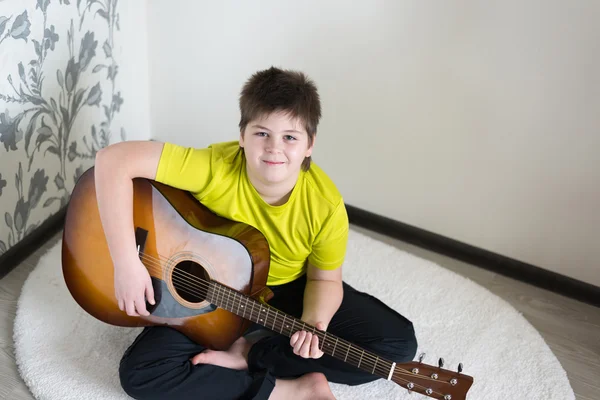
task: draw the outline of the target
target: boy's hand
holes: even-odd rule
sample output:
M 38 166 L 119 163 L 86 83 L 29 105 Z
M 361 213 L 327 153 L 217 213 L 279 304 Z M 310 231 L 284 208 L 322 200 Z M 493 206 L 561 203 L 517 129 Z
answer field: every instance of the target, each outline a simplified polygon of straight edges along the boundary
M 306 331 L 298 331 L 293 334 L 290 339 L 290 344 L 293 348 L 293 353 L 304 358 L 311 358 L 318 359 L 324 354 L 319 347 L 319 339 L 317 335 Z M 327 326 L 322 322 L 318 322 L 314 325 L 318 330 L 325 331 Z
M 114 278 L 115 296 L 118 301 L 119 310 L 126 312 L 130 316 L 149 316 L 150 314 L 146 308 L 145 300 L 147 299 L 150 304 L 155 305 L 154 293 L 151 278 L 147 269 L 137 257 L 130 262 L 117 263 L 114 269 Z

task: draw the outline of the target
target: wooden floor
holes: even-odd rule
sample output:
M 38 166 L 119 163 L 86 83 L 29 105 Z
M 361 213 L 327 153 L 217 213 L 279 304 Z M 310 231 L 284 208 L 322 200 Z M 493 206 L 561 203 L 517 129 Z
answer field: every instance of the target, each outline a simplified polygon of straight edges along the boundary
M 354 229 L 454 271 L 478 283 L 512 304 L 539 331 L 567 372 L 572 386 L 578 400 L 600 400 L 600 309 L 473 266 L 357 227 L 352 227 Z M 20 377 L 15 364 L 14 349 L 12 337 L 14 320 L 18 299 L 23 283 L 42 253 L 56 243 L 61 237 L 57 235 L 0 281 L 0 399 L 21 400 L 34 399 Z

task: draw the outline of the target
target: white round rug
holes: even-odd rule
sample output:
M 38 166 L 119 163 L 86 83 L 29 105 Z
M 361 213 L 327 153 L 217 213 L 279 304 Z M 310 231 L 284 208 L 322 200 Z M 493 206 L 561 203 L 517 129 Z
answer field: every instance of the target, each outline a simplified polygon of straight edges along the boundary
M 367 291 L 413 321 L 419 343 L 418 353 L 427 352 L 424 363 L 436 365 L 439 357 L 444 357 L 445 367 L 455 371 L 459 361 L 464 364 L 463 373 L 474 377 L 474 383 L 469 392 L 468 400 L 520 399 L 567 400 L 576 399 L 565 372 L 538 332 L 509 304 L 479 285 L 429 261 L 419 258 L 352 230 L 350 236 L 343 278 L 358 290 Z M 85 313 L 72 298 L 66 287 L 62 275 L 59 243 L 45 254 L 25 282 L 18 305 L 14 331 L 17 364 L 21 375 L 35 397 L 43 400 L 94 399 L 130 399 L 121 389 L 118 377 L 118 365 L 122 354 L 139 332 L 140 328 L 122 328 L 104 324 Z M 332 384 L 332 390 L 338 399 L 427 399 L 419 394 L 411 394 L 390 381 L 379 381 L 355 387 Z

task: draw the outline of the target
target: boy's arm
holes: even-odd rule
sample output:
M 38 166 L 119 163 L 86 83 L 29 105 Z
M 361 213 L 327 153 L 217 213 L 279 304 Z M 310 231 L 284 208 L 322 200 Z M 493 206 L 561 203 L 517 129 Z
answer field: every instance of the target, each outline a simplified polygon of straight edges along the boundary
M 115 293 L 121 310 L 132 316 L 149 315 L 145 305 L 145 298 L 154 305 L 154 293 L 149 273 L 143 265 L 137 255 L 133 223 L 133 186 L 132 179 L 139 177 L 154 179 L 163 147 L 163 143 L 147 141 L 131 141 L 117 143 L 101 149 L 96 155 L 94 172 L 95 178 L 96 196 L 102 225 L 105 234 L 109 252 L 114 263 L 115 275 L 114 279 Z
M 325 331 L 334 315 L 340 307 L 343 297 L 342 266 L 345 255 L 349 230 L 349 223 L 347 214 L 342 198 L 317 236 L 316 241 L 312 245 L 312 252 L 307 259 L 307 281 L 303 301 L 303 313 L 301 319 L 320 330 Z M 318 336 L 304 331 L 293 333 L 290 343 L 294 348 L 294 353 L 305 358 L 319 358 L 324 354 L 319 348 Z M 323 267 L 319 269 L 316 265 Z
M 155 179 L 158 164 L 164 143 L 148 141 L 129 141 L 114 144 L 99 150 L 95 159 L 95 178 L 96 194 L 100 216 L 110 253 L 114 261 L 129 260 L 137 258 L 136 246 L 133 225 L 133 188 L 132 179 L 139 177 L 151 179 Z
M 308 262 L 307 277 L 307 281 L 304 296 L 302 320 L 314 326 L 319 322 L 323 323 L 326 329 L 341 303 L 343 295 L 342 276 L 342 267 L 332 270 L 327 270 L 319 269 Z
M 342 267 L 332 270 L 322 270 L 308 263 L 307 278 L 303 302 L 303 313 L 301 319 L 305 322 L 321 330 L 326 330 L 331 320 L 341 304 L 343 296 L 342 273 Z M 305 358 L 320 358 L 324 353 L 320 350 L 320 346 L 318 336 L 306 331 L 300 331 L 293 334 L 290 339 L 290 344 L 293 348 L 294 353 Z

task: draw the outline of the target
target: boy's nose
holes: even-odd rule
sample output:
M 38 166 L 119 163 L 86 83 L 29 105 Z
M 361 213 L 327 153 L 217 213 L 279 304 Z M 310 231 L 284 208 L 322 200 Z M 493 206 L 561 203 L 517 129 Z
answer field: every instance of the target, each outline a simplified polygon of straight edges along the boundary
M 280 141 L 276 139 L 270 139 L 267 143 L 267 151 L 272 152 L 277 152 L 281 151 L 282 147 L 282 145 Z

